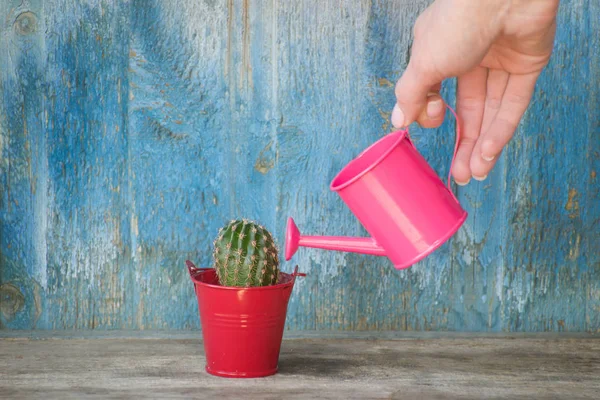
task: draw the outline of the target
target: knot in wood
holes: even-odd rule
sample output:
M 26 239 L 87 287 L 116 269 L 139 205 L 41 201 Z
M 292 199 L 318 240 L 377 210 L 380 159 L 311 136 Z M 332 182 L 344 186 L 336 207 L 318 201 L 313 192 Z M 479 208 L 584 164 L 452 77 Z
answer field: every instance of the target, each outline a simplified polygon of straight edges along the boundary
M 37 17 L 33 12 L 27 11 L 18 15 L 14 23 L 14 28 L 17 33 L 21 35 L 29 35 L 33 33 L 37 30 Z

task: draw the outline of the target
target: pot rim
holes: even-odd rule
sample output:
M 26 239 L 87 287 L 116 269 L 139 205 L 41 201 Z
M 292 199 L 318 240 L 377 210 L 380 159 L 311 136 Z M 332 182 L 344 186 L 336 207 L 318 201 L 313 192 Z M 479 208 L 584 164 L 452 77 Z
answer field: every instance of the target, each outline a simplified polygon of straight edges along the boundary
M 206 272 L 216 272 L 214 268 L 197 268 L 189 263 L 188 266 L 192 282 L 196 285 L 201 285 L 205 287 L 221 290 L 240 291 L 254 291 L 275 290 L 294 285 L 296 277 L 301 276 L 306 276 L 306 274 L 298 272 L 298 265 L 295 266 L 294 270 L 290 273 L 279 271 L 280 277 L 282 273 L 288 280 L 276 284 L 267 286 L 249 287 L 221 286 L 222 285 L 203 282 L 199 278 L 200 275 Z

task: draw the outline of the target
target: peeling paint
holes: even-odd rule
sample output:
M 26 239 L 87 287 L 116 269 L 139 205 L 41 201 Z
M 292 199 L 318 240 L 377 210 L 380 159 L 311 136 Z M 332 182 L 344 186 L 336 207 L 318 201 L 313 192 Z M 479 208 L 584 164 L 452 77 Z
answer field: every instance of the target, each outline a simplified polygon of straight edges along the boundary
M 379 86 L 394 87 L 395 85 L 386 78 L 378 78 L 378 82 Z
M 577 199 L 578 195 L 578 193 L 576 189 L 570 188 L 568 194 L 568 198 L 567 202 L 565 206 L 565 210 L 570 211 L 571 211 L 570 215 L 571 219 L 578 215 L 579 209 L 579 203 Z
M 265 174 L 274 167 L 275 161 L 272 157 L 272 146 L 273 142 L 271 140 L 260 153 L 255 163 L 254 168 L 261 173 Z
M 569 246 L 570 244 L 569 253 L 569 259 L 574 260 L 576 260 L 579 256 L 580 251 L 581 237 L 579 234 L 575 234 L 573 238 L 569 240 Z

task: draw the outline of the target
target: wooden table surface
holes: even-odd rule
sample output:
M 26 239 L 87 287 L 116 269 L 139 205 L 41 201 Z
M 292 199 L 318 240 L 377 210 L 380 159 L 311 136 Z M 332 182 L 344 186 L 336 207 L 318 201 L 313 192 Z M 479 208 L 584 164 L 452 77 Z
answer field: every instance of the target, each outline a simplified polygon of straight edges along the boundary
M 541 398 L 600 399 L 600 342 L 597 338 L 525 336 L 521 337 L 451 336 L 420 338 L 416 336 L 398 339 L 384 339 L 342 337 L 324 338 L 287 338 L 283 341 L 279 373 L 272 377 L 256 379 L 227 379 L 210 376 L 204 370 L 204 355 L 201 340 L 192 336 L 170 337 L 116 337 L 109 335 L 95 338 L 48 338 L 6 337 L 0 340 L 0 399 L 25 398 L 164 398 L 307 399 L 400 399 L 405 398 L 458 399 Z

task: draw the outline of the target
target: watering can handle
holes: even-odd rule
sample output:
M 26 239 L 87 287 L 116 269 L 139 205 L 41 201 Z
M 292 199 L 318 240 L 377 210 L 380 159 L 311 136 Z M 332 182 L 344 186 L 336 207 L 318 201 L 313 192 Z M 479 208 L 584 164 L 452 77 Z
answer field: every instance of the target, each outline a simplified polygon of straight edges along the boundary
M 450 167 L 448 174 L 447 185 L 448 189 L 453 197 L 458 201 L 455 196 L 452 189 L 451 184 L 451 174 L 460 141 L 461 136 L 460 129 L 460 123 L 457 115 L 454 110 L 450 106 L 446 104 L 446 106 L 451 112 L 454 116 L 456 120 L 456 139 L 454 148 L 453 155 Z M 409 134 L 407 129 L 406 137 L 408 138 L 409 142 L 412 146 L 416 148 L 410 138 Z
M 456 121 L 456 137 L 454 150 L 452 159 L 450 167 L 448 174 L 447 185 L 449 190 L 453 195 L 454 197 L 454 194 L 451 187 L 451 179 L 452 167 L 453 167 L 457 152 L 460 141 L 461 136 L 459 119 L 455 111 L 448 104 L 447 107 L 451 112 L 454 116 Z

